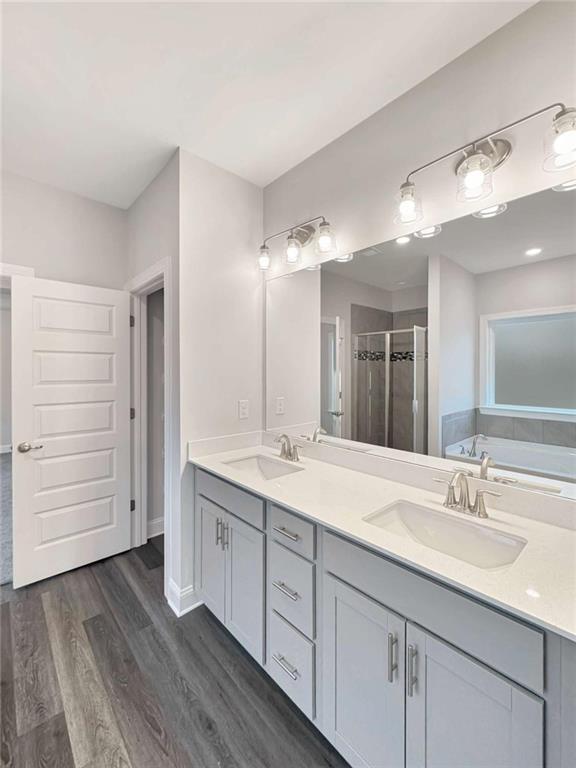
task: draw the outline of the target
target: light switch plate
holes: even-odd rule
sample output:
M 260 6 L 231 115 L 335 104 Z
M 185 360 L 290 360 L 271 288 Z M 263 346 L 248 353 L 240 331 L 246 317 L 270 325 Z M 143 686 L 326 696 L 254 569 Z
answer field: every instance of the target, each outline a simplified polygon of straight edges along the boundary
M 249 400 L 238 400 L 238 417 L 240 420 L 249 418 Z
M 276 415 L 284 415 L 285 413 L 285 398 L 283 397 L 277 397 L 276 400 Z

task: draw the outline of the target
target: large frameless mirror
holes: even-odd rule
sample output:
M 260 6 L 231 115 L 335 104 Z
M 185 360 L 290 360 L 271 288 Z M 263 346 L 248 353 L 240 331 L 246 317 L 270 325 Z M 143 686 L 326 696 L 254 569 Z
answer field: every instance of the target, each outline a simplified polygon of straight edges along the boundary
M 473 215 L 359 251 L 342 260 L 323 263 L 320 269 L 305 269 L 267 282 L 266 409 L 267 428 L 316 438 L 341 447 L 400 458 L 403 452 L 462 460 L 488 466 L 491 478 L 513 483 L 512 471 L 535 479 L 523 481 L 526 488 L 561 493 L 564 482 L 576 482 L 576 189 L 567 185 L 482 210 Z

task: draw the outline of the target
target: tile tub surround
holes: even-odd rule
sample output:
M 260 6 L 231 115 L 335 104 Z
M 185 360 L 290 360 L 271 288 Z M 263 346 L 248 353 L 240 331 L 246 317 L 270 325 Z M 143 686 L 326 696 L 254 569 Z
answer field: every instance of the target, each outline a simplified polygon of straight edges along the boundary
M 394 477 L 405 477 L 409 470 L 422 478 L 420 483 L 408 484 L 320 461 L 303 454 L 300 465 L 305 471 L 268 481 L 258 480 L 224 462 L 260 454 L 278 457 L 278 451 L 262 446 L 191 459 L 193 464 L 312 520 L 325 527 L 410 567 L 506 611 L 574 641 L 576 637 L 576 518 L 573 501 L 505 488 L 502 498 L 494 500 L 497 510 L 489 503 L 489 520 L 474 521 L 480 525 L 514 534 L 527 540 L 527 546 L 513 565 L 491 570 L 484 570 L 426 547 L 417 542 L 388 532 L 365 521 L 364 517 L 398 500 L 407 500 L 464 519 L 461 513 L 447 511 L 442 506 L 443 496 L 432 481 L 433 472 L 423 467 L 411 467 L 395 462 L 354 454 L 355 461 L 373 459 L 394 466 L 390 470 Z M 544 523 L 541 519 L 553 519 L 557 512 L 565 527 Z M 516 513 L 505 511 L 506 500 L 515 506 Z
M 463 440 L 476 434 L 482 434 L 492 437 L 576 448 L 576 422 L 559 421 L 504 416 L 480 413 L 480 408 L 447 414 L 442 417 L 442 451 L 448 446 Z

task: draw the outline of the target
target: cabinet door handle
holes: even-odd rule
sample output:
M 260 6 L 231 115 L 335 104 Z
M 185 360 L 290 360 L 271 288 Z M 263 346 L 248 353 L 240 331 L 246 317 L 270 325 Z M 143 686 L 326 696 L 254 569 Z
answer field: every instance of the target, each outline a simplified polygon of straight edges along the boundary
M 222 545 L 222 519 L 218 518 L 216 520 L 216 537 L 215 541 L 216 545 Z
M 416 668 L 416 661 L 418 653 L 417 649 L 413 645 L 408 645 L 408 658 L 407 691 L 407 696 L 412 697 L 414 693 L 414 688 L 418 681 L 415 670 Z
M 275 588 L 288 597 L 293 601 L 297 601 L 300 597 L 298 593 L 287 586 L 284 582 L 278 581 L 271 582 Z
M 229 524 L 227 523 L 223 523 L 222 544 L 222 549 L 228 549 L 229 545 Z
M 299 675 L 298 669 L 294 667 L 287 661 L 283 655 L 279 654 L 274 654 L 272 657 L 275 662 L 295 681 L 298 679 Z
M 398 663 L 394 660 L 395 654 L 395 648 L 397 648 L 397 637 L 392 633 L 388 633 L 388 681 L 393 684 L 394 680 L 394 673 L 398 668 Z
M 300 537 L 298 534 L 295 534 L 283 527 L 278 527 L 274 526 L 272 530 L 284 536 L 294 542 L 299 541 Z

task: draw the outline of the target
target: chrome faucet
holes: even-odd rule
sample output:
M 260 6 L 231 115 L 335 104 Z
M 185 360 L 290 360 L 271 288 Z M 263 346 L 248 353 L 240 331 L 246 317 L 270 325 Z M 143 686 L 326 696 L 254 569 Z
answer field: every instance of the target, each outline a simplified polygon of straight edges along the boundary
M 477 443 L 479 439 L 486 440 L 486 436 L 482 434 L 477 434 L 479 435 L 474 435 L 471 447 L 467 454 L 471 457 L 477 457 Z
M 292 444 L 292 439 L 286 434 L 280 434 L 274 441 L 281 444 L 280 458 L 290 461 L 295 462 L 299 461 L 299 455 L 297 446 Z
M 488 471 L 490 467 L 494 467 L 495 463 L 491 456 L 484 450 L 481 455 L 481 460 L 480 473 L 479 477 L 483 480 L 488 480 Z
M 447 493 L 443 504 L 446 508 L 455 510 L 476 516 L 480 518 L 488 518 L 488 515 L 485 504 L 484 496 L 488 495 L 499 498 L 502 494 L 484 489 L 477 489 L 474 504 L 471 504 L 468 481 L 468 477 L 473 477 L 473 473 L 467 470 L 455 469 L 452 477 L 449 481 L 442 478 L 434 478 L 434 482 L 441 482 L 447 484 Z M 456 496 L 456 490 L 460 492 Z
M 311 440 L 313 442 L 320 442 L 319 437 L 321 435 L 326 435 L 327 431 L 325 429 L 320 426 L 318 426 L 314 431 Z

